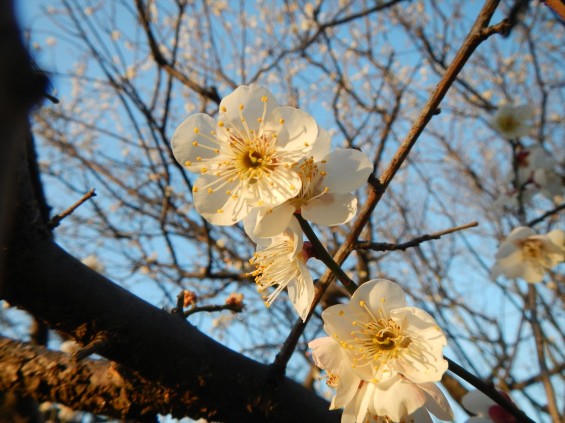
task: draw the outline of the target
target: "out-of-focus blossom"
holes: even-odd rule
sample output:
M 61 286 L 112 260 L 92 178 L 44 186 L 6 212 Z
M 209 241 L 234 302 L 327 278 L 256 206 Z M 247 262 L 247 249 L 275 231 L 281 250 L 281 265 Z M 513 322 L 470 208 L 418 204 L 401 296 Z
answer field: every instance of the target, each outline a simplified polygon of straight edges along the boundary
M 81 260 L 82 263 L 89 267 L 93 270 L 99 273 L 103 273 L 105 271 L 105 267 L 103 263 L 100 262 L 96 255 L 90 255 Z
M 561 230 L 554 230 L 544 235 L 538 235 L 532 228 L 522 226 L 513 229 L 507 238 L 500 246 L 495 256 L 496 262 L 492 269 L 492 276 L 495 278 L 502 274 L 508 278 L 522 278 L 530 283 L 536 283 L 542 280 L 547 270 L 551 269 L 565 259 L 565 232 Z
M 468 419 L 465 423 L 512 423 L 516 422 L 516 419 L 502 407 L 496 403 L 479 390 L 473 390 L 464 395 L 462 399 L 462 404 L 466 410 L 467 410 L 475 415 Z
M 490 120 L 491 126 L 507 139 L 514 139 L 526 135 L 532 127 L 531 121 L 534 116 L 534 110 L 531 106 L 527 105 L 513 106 L 515 105 L 504 105 L 499 108 Z
M 256 85 L 241 86 L 221 101 L 218 121 L 205 114 L 195 114 L 186 119 L 176 130 L 172 139 L 173 152 L 177 161 L 187 169 L 200 175 L 193 187 L 194 202 L 197 211 L 211 223 L 219 225 L 231 225 L 246 217 L 253 207 L 274 207 L 297 195 L 303 184 L 296 164 L 310 152 L 318 135 L 317 124 L 308 113 L 288 106 L 280 106 L 272 94 L 265 88 Z
M 532 184 L 541 191 L 541 193 L 551 200 L 562 195 L 564 187 L 564 183 L 563 176 L 557 173 L 557 163 L 540 145 L 536 145 L 521 150 L 518 154 L 518 174 L 517 182 L 520 187 L 525 187 Z

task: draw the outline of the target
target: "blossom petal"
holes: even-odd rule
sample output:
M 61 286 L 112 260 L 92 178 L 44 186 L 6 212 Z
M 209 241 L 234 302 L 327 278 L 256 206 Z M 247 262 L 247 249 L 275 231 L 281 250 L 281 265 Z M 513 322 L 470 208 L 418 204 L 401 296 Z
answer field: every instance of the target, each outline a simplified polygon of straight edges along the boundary
M 252 83 L 250 86 L 243 85 L 239 87 L 221 101 L 220 105 L 219 120 L 223 123 L 225 128 L 229 128 L 237 134 L 248 136 L 251 130 L 258 133 L 262 123 L 258 121 L 259 118 L 268 119 L 274 109 L 280 106 L 274 96 L 270 91 L 263 87 Z M 267 98 L 266 102 L 261 100 Z M 242 122 L 242 117 L 246 121 Z
M 272 237 L 282 232 L 288 225 L 292 218 L 295 211 L 295 207 L 286 201 L 284 204 L 270 208 L 263 208 L 259 210 L 256 223 L 254 229 L 254 235 L 258 237 Z
M 328 336 L 315 339 L 308 343 L 308 346 L 313 350 L 312 353 L 316 366 L 337 375 L 339 374 L 340 366 L 342 361 L 341 348 L 339 344 L 331 337 Z
M 400 285 L 389 280 L 383 279 L 376 279 L 363 284 L 354 292 L 351 303 L 363 301 L 367 304 L 370 309 L 374 310 L 378 310 L 382 307 L 387 312 L 392 309 L 401 308 L 406 306 L 406 296 Z
M 307 220 L 316 224 L 330 226 L 338 225 L 346 223 L 354 217 L 357 210 L 357 200 L 354 194 L 350 193 L 340 194 L 331 194 L 329 193 L 308 202 L 308 203 L 301 207 L 301 215 Z
M 488 411 L 491 406 L 496 405 L 496 403 L 482 392 L 478 390 L 473 390 L 466 393 L 463 397 L 461 403 L 465 409 L 471 412 L 480 416 L 488 416 Z
M 236 222 L 244 218 L 249 212 L 249 207 L 243 200 L 242 196 L 235 198 L 227 192 L 237 192 L 238 181 L 221 183 L 222 181 L 211 175 L 202 175 L 197 180 L 193 190 L 194 204 L 198 212 L 207 220 L 212 224 L 225 226 L 232 225 Z
M 299 174 L 292 169 L 288 169 L 280 166 L 270 174 L 270 178 L 263 178 L 247 186 L 249 202 L 252 207 L 263 207 L 280 205 L 297 194 L 300 190 L 302 183 Z
M 205 114 L 200 113 L 192 115 L 185 120 L 175 131 L 171 141 L 172 148 L 175 159 L 184 167 L 193 172 L 199 172 L 204 165 L 201 163 L 218 155 L 219 143 L 211 133 L 216 130 L 216 121 L 211 117 Z
M 288 151 L 302 151 L 303 157 L 311 150 L 317 138 L 318 132 L 318 127 L 313 117 L 305 111 L 288 106 L 283 106 L 276 109 L 272 112 L 271 118 L 266 126 L 267 131 L 271 130 L 277 132 L 277 145 L 282 149 Z M 297 157 L 297 161 L 302 157 Z
M 332 401 L 332 405 L 336 408 L 346 407 L 348 403 L 353 402 L 352 400 L 358 392 L 361 379 L 349 368 L 344 359 L 342 353 L 338 353 L 342 360 L 341 369 L 335 374 L 339 375 L 339 382 L 336 394 Z
M 400 353 L 400 357 L 396 362 L 396 369 L 407 378 L 416 383 L 435 382 L 439 381 L 447 369 L 448 365 L 447 361 L 442 358 L 442 350 L 446 343 L 446 337 L 431 316 L 423 310 L 413 307 L 400 308 L 390 311 L 390 317 L 405 327 L 404 334 L 409 337 L 411 341 L 406 350 Z
M 375 414 L 382 416 L 387 416 L 396 422 L 400 421 L 417 410 L 425 405 L 426 401 L 425 393 L 415 384 L 398 375 L 386 381 L 376 384 L 373 405 Z
M 447 399 L 443 393 L 435 383 L 424 383 L 418 385 L 426 394 L 427 398 L 425 406 L 428 411 L 429 411 L 441 420 L 452 421 L 454 417 L 453 412 L 449 403 Z
M 329 192 L 338 193 L 346 193 L 351 192 L 357 189 L 366 182 L 373 169 L 373 165 L 364 153 L 358 150 L 352 149 L 339 149 L 332 152 L 325 157 L 325 168 L 327 173 L 321 182 L 326 187 L 328 187 Z
M 296 261 L 300 269 L 300 275 L 296 279 L 289 282 L 287 286 L 287 291 L 290 299 L 295 309 L 304 322 L 305 321 L 313 301 L 314 295 L 314 287 L 312 278 L 309 271 L 305 265 L 299 261 Z
M 322 128 L 318 128 L 318 135 L 315 141 L 312 149 L 308 155 L 313 158 L 315 162 L 321 161 L 324 157 L 330 153 L 331 143 L 331 137 L 330 133 L 326 130 Z

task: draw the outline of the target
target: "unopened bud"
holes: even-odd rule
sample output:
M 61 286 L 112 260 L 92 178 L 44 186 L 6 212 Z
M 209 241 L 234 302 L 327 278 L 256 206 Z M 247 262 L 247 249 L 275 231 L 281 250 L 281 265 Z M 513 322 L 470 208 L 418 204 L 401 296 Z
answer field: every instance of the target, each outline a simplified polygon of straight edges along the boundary
M 183 307 L 186 308 L 190 306 L 195 304 L 198 300 L 198 298 L 195 292 L 187 290 L 184 290 L 183 295 Z

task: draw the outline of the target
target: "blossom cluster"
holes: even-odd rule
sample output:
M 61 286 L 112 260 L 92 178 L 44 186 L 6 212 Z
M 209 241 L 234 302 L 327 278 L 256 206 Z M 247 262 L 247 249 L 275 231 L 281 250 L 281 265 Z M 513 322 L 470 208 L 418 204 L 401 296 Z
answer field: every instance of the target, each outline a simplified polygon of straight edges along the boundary
M 540 193 L 550 201 L 561 202 L 563 198 L 565 176 L 559 170 L 559 164 L 540 144 L 526 145 L 517 141 L 519 137 L 527 136 L 534 127 L 532 123 L 534 115 L 534 109 L 528 105 L 505 105 L 500 107 L 490 120 L 490 124 L 501 136 L 516 143 L 515 162 L 511 173 L 507 178 L 508 183 L 512 186 L 497 203 L 515 209 L 520 201 L 524 204 L 530 204 L 536 194 Z
M 491 125 L 504 137 L 515 142 L 515 150 L 514 164 L 511 174 L 507 179 L 514 187 L 497 202 L 512 208 L 522 207 L 531 203 L 538 192 L 551 201 L 558 202 L 563 200 L 564 176 L 559 173 L 557 161 L 540 145 L 525 146 L 515 140 L 530 133 L 533 127 L 531 123 L 535 111 L 528 105 L 515 106 L 506 105 L 499 108 L 490 121 Z M 522 278 L 529 283 L 537 283 L 542 281 L 546 273 L 565 259 L 565 232 L 561 230 L 553 230 L 544 235 L 539 235 L 530 227 L 520 226 L 513 229 L 500 246 L 495 256 L 496 260 L 491 272 L 494 278 L 503 275 L 509 278 Z
M 441 420 L 453 420 L 453 415 L 446 398 L 436 385 L 447 368 L 447 362 L 443 359 L 442 350 L 446 343 L 445 336 L 432 317 L 423 310 L 407 305 L 404 292 L 397 283 L 383 279 L 365 282 L 354 293 L 349 304 L 340 304 L 329 307 L 323 313 L 324 329 L 330 336 L 317 339 L 309 343 L 317 366 L 328 371 L 327 384 L 337 390 L 331 404 L 332 409 L 344 407 L 342 423 L 365 422 L 368 418 L 381 422 L 431 422 L 429 411 Z
M 352 149 L 331 150 L 330 136 L 304 111 L 279 104 L 265 87 L 242 85 L 220 102 L 218 121 L 205 114 L 192 115 L 178 127 L 172 139 L 174 158 L 188 170 L 199 175 L 192 188 L 195 208 L 209 222 L 219 225 L 231 225 L 242 221 L 246 232 L 258 247 L 249 262 L 256 269 L 248 274 L 254 277 L 258 291 L 272 290 L 263 298 L 269 306 L 285 288 L 297 313 L 305 321 L 309 314 L 314 295 L 314 284 L 306 265 L 313 247 L 303 240 L 303 233 L 296 214 L 313 223 L 330 226 L 347 223 L 356 214 L 357 200 L 353 192 L 365 182 L 373 170 L 372 164 L 362 152 Z M 447 400 L 436 385 L 448 366 L 441 353 L 447 339 L 431 316 L 422 310 L 407 306 L 404 292 L 399 285 L 387 280 L 373 280 L 365 283 L 355 292 L 349 304 L 329 307 L 323 312 L 324 330 L 332 336 L 314 340 L 310 344 L 316 364 L 328 372 L 328 384 L 337 390 L 331 408 L 344 408 L 342 422 L 365 422 L 368 417 L 381 422 L 431 422 L 430 412 L 440 419 L 451 420 L 453 416 Z
M 317 224 L 331 226 L 345 223 L 354 217 L 357 207 L 357 200 L 353 192 L 365 182 L 374 167 L 362 151 L 351 149 L 338 149 L 331 152 L 331 140 L 327 131 L 320 129 L 312 116 L 302 110 L 287 106 L 281 106 L 266 88 L 253 84 L 249 86 L 241 86 L 221 101 L 218 120 L 201 113 L 190 116 L 177 128 L 172 139 L 172 148 L 176 160 L 188 170 L 199 175 L 193 187 L 194 204 L 197 211 L 213 225 L 232 225 L 242 220 L 247 233 L 257 245 L 256 255 L 249 261 L 256 269 L 249 275 L 254 276 L 259 292 L 274 288 L 264 299 L 268 306 L 286 288 L 297 313 L 305 320 L 314 296 L 313 280 L 305 264 L 309 255 L 303 251 L 303 232 L 293 215 L 298 212 L 306 219 Z

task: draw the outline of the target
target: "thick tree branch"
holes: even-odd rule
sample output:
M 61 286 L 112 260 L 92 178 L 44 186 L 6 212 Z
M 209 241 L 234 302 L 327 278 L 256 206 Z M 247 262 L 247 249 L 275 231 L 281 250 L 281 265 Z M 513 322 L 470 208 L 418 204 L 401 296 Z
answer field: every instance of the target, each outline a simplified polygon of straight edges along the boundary
M 38 215 L 26 165 L 20 166 L 18 191 L 22 194 L 17 206 L 14 235 L 9 243 L 2 248 L 2 257 L 7 265 L 2 297 L 44 320 L 53 328 L 71 336 L 83 346 L 101 338 L 105 340 L 99 354 L 137 372 L 144 378 L 175 390 L 190 399 L 184 411 L 172 410 L 178 416 L 203 417 L 217 421 L 285 421 L 324 422 L 340 419 L 338 414 L 329 412 L 327 403 L 300 385 L 288 379 L 276 376 L 269 366 L 255 362 L 226 348 L 200 332 L 187 322 L 152 306 L 98 274 L 67 253 L 53 242 Z M 143 403 L 134 406 L 144 408 Z
M 138 421 L 155 421 L 156 413 L 182 415 L 194 400 L 191 396 L 149 381 L 117 364 L 102 360 L 85 360 L 77 362 L 67 353 L 50 351 L 45 348 L 0 337 L 0 392 L 10 392 L 27 397 L 31 397 L 40 402 L 47 401 L 55 401 L 73 409 L 120 418 L 134 419 Z

